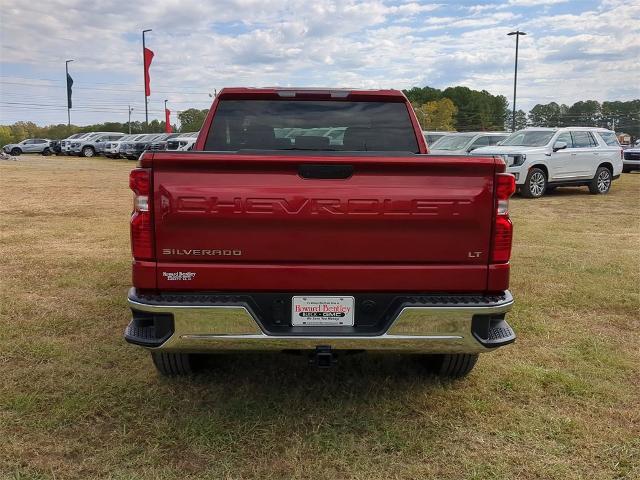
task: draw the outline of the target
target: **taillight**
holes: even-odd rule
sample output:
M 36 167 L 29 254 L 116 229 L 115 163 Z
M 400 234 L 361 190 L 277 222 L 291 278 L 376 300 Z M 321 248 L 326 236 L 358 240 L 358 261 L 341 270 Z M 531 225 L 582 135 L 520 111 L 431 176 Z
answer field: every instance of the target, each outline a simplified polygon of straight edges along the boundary
M 623 159 L 624 159 L 624 151 L 622 148 L 620 151 L 620 158 Z
M 151 173 L 149 169 L 138 168 L 131 171 L 129 179 L 129 185 L 134 194 L 134 198 L 133 211 L 130 224 L 131 230 L 131 238 L 132 254 L 135 259 L 140 260 L 150 260 L 154 258 L 153 226 L 152 221 L 152 202 Z
M 513 227 L 509 215 L 508 209 L 509 205 L 509 199 L 515 192 L 515 179 L 513 175 L 504 173 L 498 173 L 496 179 L 496 204 L 495 221 L 493 231 L 492 251 L 491 258 L 492 263 L 508 263 L 511 254 Z

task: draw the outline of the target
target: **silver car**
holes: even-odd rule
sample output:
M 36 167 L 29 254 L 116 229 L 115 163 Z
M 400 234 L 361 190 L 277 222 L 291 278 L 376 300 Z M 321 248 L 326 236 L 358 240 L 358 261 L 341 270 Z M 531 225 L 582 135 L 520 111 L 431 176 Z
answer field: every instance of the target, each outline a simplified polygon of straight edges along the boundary
M 66 155 L 71 155 L 71 147 L 72 143 L 76 142 L 81 139 L 85 138 L 91 135 L 91 133 L 77 133 L 61 141 L 61 154 Z
M 502 132 L 462 132 L 460 133 L 451 133 L 442 137 L 429 146 L 429 153 L 439 155 L 465 155 L 480 147 L 496 145 L 501 141 L 508 137 L 510 133 Z
M 50 146 L 50 139 L 43 139 L 37 138 L 35 139 L 27 139 L 15 144 L 8 144 L 3 147 L 3 151 L 17 157 L 23 153 L 40 153 L 44 155 L 47 155 L 51 153 Z
M 84 157 L 92 157 L 103 152 L 106 142 L 117 140 L 124 136 L 124 133 L 114 132 L 95 132 L 86 137 L 75 140 L 71 144 L 71 154 L 78 155 Z
M 190 149 L 193 145 L 197 139 L 199 132 L 193 132 L 189 133 L 183 133 L 176 137 L 167 140 L 167 150 L 186 151 Z
M 443 137 L 452 133 L 454 132 L 440 131 L 422 131 L 424 137 L 428 147 L 429 146 L 430 146 L 438 140 Z
M 104 148 L 104 155 L 109 158 L 120 158 L 121 154 L 121 146 L 126 143 L 130 141 L 134 141 L 144 136 L 144 134 L 132 134 L 130 135 L 126 135 L 114 141 L 106 142 Z

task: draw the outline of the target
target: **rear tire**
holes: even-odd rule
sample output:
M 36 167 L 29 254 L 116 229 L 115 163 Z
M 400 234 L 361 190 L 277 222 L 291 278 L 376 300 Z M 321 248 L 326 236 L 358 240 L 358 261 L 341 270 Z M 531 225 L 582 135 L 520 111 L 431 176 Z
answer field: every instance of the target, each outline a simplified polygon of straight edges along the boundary
M 479 354 L 438 354 L 427 356 L 426 360 L 428 370 L 432 373 L 442 378 L 455 379 L 467 376 L 472 370 L 476 364 L 478 359 Z
M 49 148 L 45 148 L 42 153 L 43 156 L 47 156 L 51 155 L 51 150 Z
M 156 352 L 152 351 L 151 354 L 152 360 L 158 372 L 165 376 L 178 376 L 193 374 L 193 355 L 184 353 L 176 353 Z
M 521 193 L 524 198 L 539 198 L 543 196 L 547 187 L 547 178 L 545 172 L 538 168 L 532 168 L 528 173 L 524 184 L 521 188 Z
M 92 147 L 88 146 L 83 148 L 81 152 L 81 156 L 86 157 L 92 157 L 95 155 L 95 151 Z
M 22 152 L 21 149 L 17 148 L 13 148 L 10 153 L 13 156 L 20 156 Z
M 609 192 L 611 185 L 612 181 L 612 177 L 611 172 L 608 168 L 600 166 L 597 170 L 595 175 L 589 185 L 589 190 L 591 194 L 605 194 Z

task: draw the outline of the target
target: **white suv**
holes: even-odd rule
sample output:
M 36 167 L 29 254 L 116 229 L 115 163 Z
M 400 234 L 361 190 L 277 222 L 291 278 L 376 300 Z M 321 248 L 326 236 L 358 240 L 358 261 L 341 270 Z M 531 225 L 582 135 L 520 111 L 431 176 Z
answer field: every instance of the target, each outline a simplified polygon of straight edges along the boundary
M 620 176 L 622 169 L 622 150 L 614 132 L 603 128 L 585 127 L 541 128 L 534 127 L 514 132 L 498 146 L 485 147 L 474 150 L 473 155 L 501 155 L 507 164 L 507 171 L 515 176 L 517 185 L 521 195 L 530 198 L 537 198 L 559 186 L 588 186 L 592 194 L 604 194 L 609 191 L 612 181 Z
M 172 138 L 167 140 L 167 150 L 182 151 L 187 151 L 191 149 L 195 143 L 200 132 L 192 132 L 190 133 L 184 133 L 179 136 Z

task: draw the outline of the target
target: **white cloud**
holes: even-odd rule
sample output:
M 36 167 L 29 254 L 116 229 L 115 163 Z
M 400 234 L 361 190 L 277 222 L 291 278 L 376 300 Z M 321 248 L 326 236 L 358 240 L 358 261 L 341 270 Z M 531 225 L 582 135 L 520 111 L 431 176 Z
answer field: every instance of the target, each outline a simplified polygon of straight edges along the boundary
M 564 3 L 568 2 L 570 0 L 509 0 L 508 4 L 512 6 L 535 6 L 552 5 Z
M 514 43 L 505 33 L 518 26 L 530 34 L 520 40 L 519 105 L 529 107 L 538 102 L 554 100 L 567 103 L 583 98 L 609 99 L 639 94 L 631 92 L 629 78 L 640 77 L 639 66 L 629 56 L 640 50 L 640 6 L 618 4 L 611 0 L 594 10 L 572 15 L 547 15 L 545 10 L 528 9 L 526 18 L 519 8 L 510 8 L 506 3 L 457 7 L 412 2 L 304 0 L 221 0 L 214 2 L 161 0 L 151 3 L 125 2 L 121 0 L 93 3 L 76 0 L 45 0 L 30 5 L 18 0 L 5 0 L 1 38 L 3 66 L 1 75 L 11 75 L 18 84 L 21 76 L 60 79 L 43 87 L 6 86 L 0 94 L 0 101 L 16 100 L 25 91 L 33 103 L 63 103 L 64 60 L 73 57 L 72 72 L 76 81 L 74 118 L 96 121 L 107 113 L 89 110 L 124 105 L 122 119 L 130 102 L 139 116 L 142 111 L 140 29 L 153 28 L 147 43 L 156 53 L 151 72 L 153 116 L 160 110 L 166 97 L 175 111 L 194 105 L 206 109 L 212 89 L 235 85 L 259 86 L 272 85 L 376 87 L 447 86 L 461 84 L 510 97 L 512 86 Z M 50 121 L 60 113 L 25 109 L 24 114 Z M 522 7 L 530 0 L 515 0 Z M 7 121 L 4 108 L 0 122 Z

